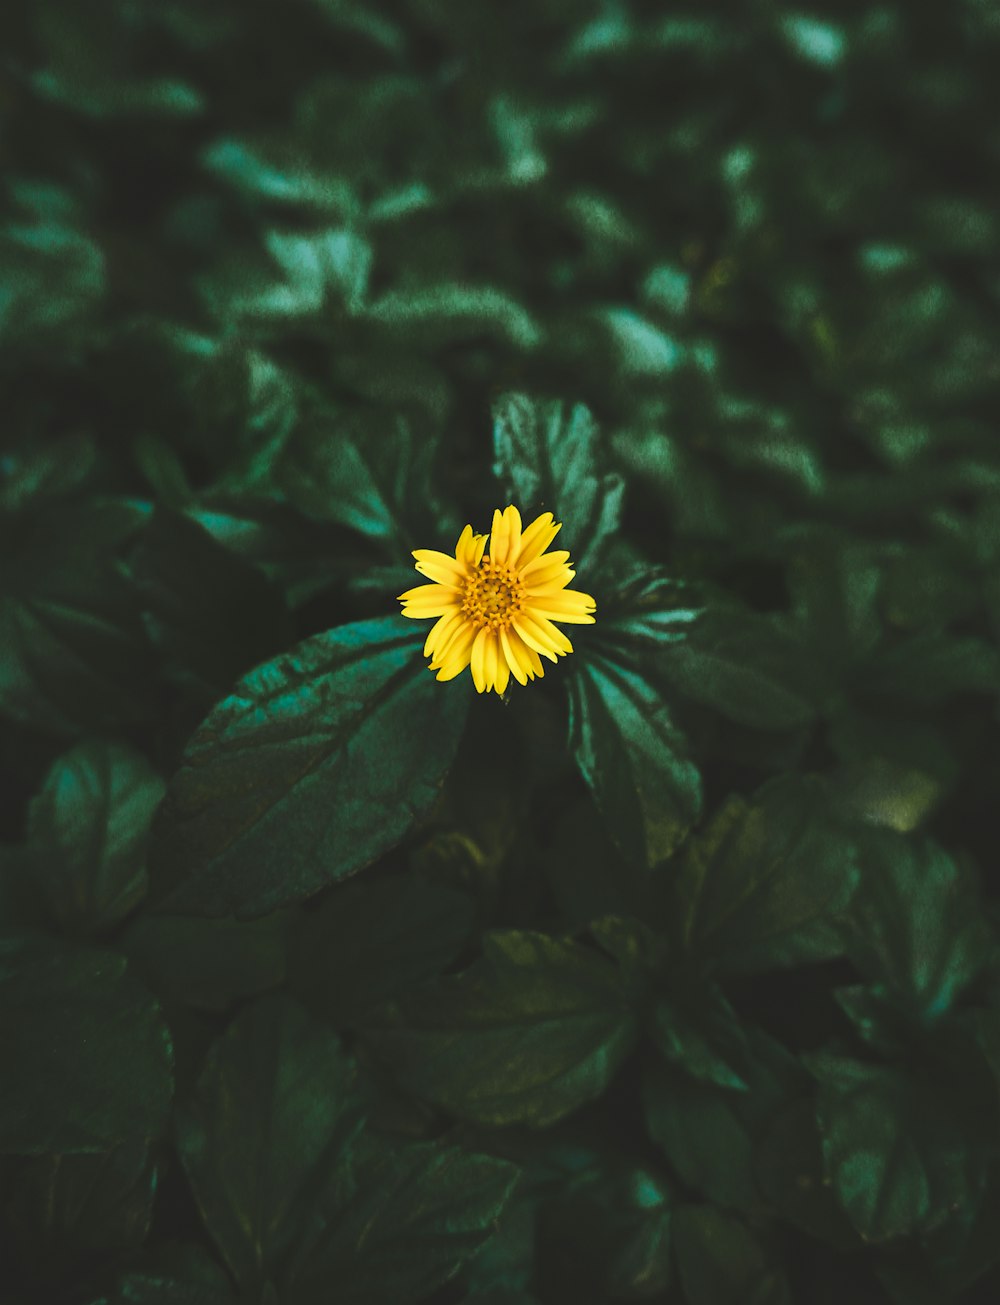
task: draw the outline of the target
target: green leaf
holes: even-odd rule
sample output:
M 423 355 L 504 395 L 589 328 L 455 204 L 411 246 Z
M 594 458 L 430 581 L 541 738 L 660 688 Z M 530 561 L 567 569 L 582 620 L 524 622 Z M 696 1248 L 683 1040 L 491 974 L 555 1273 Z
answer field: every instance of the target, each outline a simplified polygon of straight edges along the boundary
M 750 612 L 709 608 L 703 611 L 686 631 L 686 638 L 665 645 L 659 664 L 660 674 L 676 691 L 742 725 L 758 730 L 789 730 L 808 726 L 816 716 L 814 701 L 817 691 L 805 647 L 779 620 Z
M 387 292 L 367 309 L 369 319 L 418 341 L 438 346 L 483 335 L 527 351 L 534 348 L 542 341 L 542 332 L 531 314 L 509 294 L 498 287 L 443 283 L 429 287 Z
M 171 680 L 203 697 L 213 698 L 228 689 L 239 675 L 276 652 L 289 637 L 289 623 L 281 595 L 262 573 L 215 541 L 206 529 L 181 514 L 158 508 L 141 534 L 128 561 L 138 594 L 144 626 Z
M 0 1165 L 0 1202 L 18 1260 L 35 1279 L 48 1280 L 57 1272 L 78 1271 L 90 1257 L 114 1255 L 140 1246 L 148 1234 L 158 1174 L 145 1141 L 133 1139 L 104 1154 L 8 1157 Z
M 418 654 L 423 632 L 413 634 L 399 617 L 340 627 L 313 637 L 246 676 L 194 734 L 155 825 L 154 889 L 159 874 L 165 912 L 251 917 L 301 899 L 358 870 L 395 845 L 431 804 L 458 743 L 469 701 L 468 686 L 437 684 Z
M 685 1070 L 693 1079 L 724 1088 L 747 1090 L 744 1072 L 749 1055 L 745 1031 L 728 1002 L 716 988 L 685 988 L 676 993 L 663 994 L 656 999 L 650 1022 L 650 1032 L 653 1043 L 667 1062 Z
M 206 1227 L 243 1290 L 259 1292 L 275 1276 L 305 1220 L 321 1176 L 357 1124 L 359 1116 L 353 1063 L 341 1048 L 337 1037 L 311 1021 L 295 1003 L 271 997 L 246 1008 L 212 1047 L 192 1098 L 177 1111 L 177 1146 Z
M 589 652 L 576 658 L 568 686 L 570 705 L 570 748 L 614 840 L 630 860 L 650 867 L 673 853 L 697 817 L 701 806 L 701 782 L 698 770 L 685 755 L 686 745 L 661 697 L 641 675 Z
M 674 1237 L 678 1273 L 689 1305 L 791 1305 L 792 1295 L 785 1275 L 775 1259 L 741 1221 L 707 1206 L 686 1205 L 677 1208 L 674 1217 Z
M 122 919 L 141 901 L 147 889 L 146 847 L 150 821 L 164 793 L 165 785 L 143 756 L 125 745 L 93 740 L 80 744 L 57 759 L 47 774 L 41 791 L 31 802 L 28 815 L 28 842 L 36 860 L 36 881 L 54 919 L 70 932 L 88 935 L 103 932 Z
M 819 1080 L 817 1104 L 826 1173 L 851 1224 L 866 1241 L 879 1242 L 930 1230 L 944 1223 L 954 1210 L 968 1209 L 982 1186 L 986 1158 L 966 1134 L 964 1113 L 936 1085 L 905 1070 L 858 1062 L 824 1052 L 808 1057 L 809 1067 Z
M 156 1137 L 163 1125 L 172 1090 L 172 1055 L 169 1034 L 149 993 L 127 973 L 124 958 L 106 952 L 62 950 L 33 940 L 6 939 L 0 942 L 0 1040 L 6 1063 L 4 1092 L 0 1096 L 0 1153 L 27 1155 L 107 1151 L 120 1142 Z
M 985 963 L 993 936 L 980 907 L 977 878 L 971 862 L 954 858 L 930 839 L 908 838 L 888 830 L 868 830 L 859 843 L 861 874 L 859 887 L 848 913 L 849 955 L 870 982 L 886 985 L 905 1009 L 924 1019 L 933 1019 L 944 1014 Z
M 495 470 L 509 496 L 526 516 L 535 511 L 549 510 L 565 527 L 564 539 L 582 576 L 595 566 L 601 549 L 618 529 L 623 497 L 623 483 L 618 475 L 608 471 L 598 429 L 591 412 L 581 403 L 571 407 L 559 402 L 534 399 L 519 392 L 502 395 L 493 405 Z
M 88 504 L 54 504 L 22 521 L 0 522 L 0 713 L 46 730 L 70 733 L 89 726 L 102 730 L 148 718 L 152 704 L 148 679 L 149 649 L 129 585 L 115 557 L 140 524 L 141 516 L 134 505 L 118 500 L 95 500 Z
M 386 1059 L 407 1089 L 465 1119 L 500 1126 L 520 1122 L 542 1128 L 602 1094 L 634 1041 L 636 1026 L 615 967 L 603 957 L 575 942 L 512 930 L 486 935 L 483 958 L 459 976 L 437 980 L 392 1010 L 390 1027 L 369 1031 L 368 1038 L 379 1055 Z
M 93 1302 L 93 1305 L 231 1305 L 234 1299 L 229 1292 L 206 1285 L 182 1282 L 155 1274 L 131 1273 L 123 1277 L 119 1291 L 108 1300 Z
M 129 923 L 118 944 L 153 992 L 165 1002 L 191 1006 L 201 1010 L 223 1011 L 238 999 L 254 996 L 279 986 L 285 978 L 289 912 L 276 912 L 251 920 L 143 914 Z
M 5 349 L 16 350 L 27 339 L 52 340 L 59 331 L 84 324 L 104 296 L 106 272 L 103 255 L 98 245 L 73 226 L 38 215 L 39 221 L 31 225 L 8 226 L 0 232 L 0 339 Z
M 290 987 L 304 1004 L 338 1028 L 355 1028 L 374 1005 L 405 992 L 424 979 L 441 973 L 458 955 L 471 932 L 475 906 L 467 895 L 409 874 L 347 883 L 334 889 L 318 909 L 304 917 L 290 948 Z
M 812 778 L 789 776 L 765 784 L 750 804 L 738 796 L 729 799 L 702 833 L 690 844 L 674 886 L 680 931 L 687 950 L 700 966 L 722 973 L 745 973 L 833 957 L 844 953 L 841 919 L 859 878 L 854 838 L 838 824 L 821 782 Z
M 515 1184 L 519 1171 L 504 1161 L 435 1143 L 409 1146 L 395 1152 L 363 1139 L 344 1153 L 308 1219 L 300 1247 L 287 1277 L 287 1296 L 306 1305 L 326 1305 L 332 1284 L 336 1284 L 337 1300 L 345 1305 L 411 1305 L 450 1279 L 489 1238 Z
M 673 1065 L 654 1066 L 645 1073 L 642 1086 L 644 1112 L 649 1133 L 684 1182 L 694 1190 L 718 1204 L 751 1212 L 762 1206 L 754 1165 L 754 1148 L 785 1104 L 803 1092 L 805 1075 L 789 1053 L 768 1036 L 749 1026 L 745 1032 L 745 1051 L 740 1068 L 741 1086 L 720 1087 L 708 1079 L 700 1065 L 701 1077 Z

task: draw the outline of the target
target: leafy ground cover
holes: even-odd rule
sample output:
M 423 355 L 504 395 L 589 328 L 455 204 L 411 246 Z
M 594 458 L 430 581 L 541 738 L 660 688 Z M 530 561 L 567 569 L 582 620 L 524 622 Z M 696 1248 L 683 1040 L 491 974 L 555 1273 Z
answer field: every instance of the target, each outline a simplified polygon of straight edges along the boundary
M 161 0 L 38 0 L 6 16 L 0 75 L 0 1049 L 0 1283 L 10 1305 L 594 1305 L 635 1300 L 696 1305 L 965 1305 L 1000 1298 L 1000 967 L 995 823 L 1000 672 L 1000 233 L 991 182 L 998 160 L 1000 20 L 988 0 L 924 5 L 524 0 L 496 8 L 453 0 Z M 411 550 L 452 551 L 466 522 L 482 534 L 505 505 L 555 516 L 597 623 L 567 627 L 575 650 L 526 686 L 478 695 L 468 673 L 437 683 L 395 596 L 417 584 Z

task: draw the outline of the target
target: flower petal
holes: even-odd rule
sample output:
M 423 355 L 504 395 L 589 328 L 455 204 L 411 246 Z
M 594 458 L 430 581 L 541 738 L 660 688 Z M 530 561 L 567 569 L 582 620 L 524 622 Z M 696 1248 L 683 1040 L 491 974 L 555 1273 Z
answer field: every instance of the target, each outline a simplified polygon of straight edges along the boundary
M 485 679 L 487 690 L 494 688 L 497 678 L 497 674 L 500 657 L 496 631 L 488 630 L 484 648 L 484 665 Z
M 476 690 L 480 693 L 486 692 L 485 658 L 486 642 L 488 635 L 487 627 L 483 627 L 477 633 L 471 647 L 470 663 L 473 680 Z
M 443 614 L 430 631 L 425 642 L 423 650 L 424 656 L 436 657 L 439 650 L 443 652 L 451 640 L 463 624 L 463 615 L 458 609 Z
M 437 672 L 437 680 L 442 681 L 453 679 L 469 665 L 472 645 L 476 634 L 475 627 L 468 625 L 461 628 L 456 636 L 451 642 L 445 653 L 430 664 L 430 669 Z
M 487 536 L 474 533 L 470 524 L 464 528 L 456 546 L 456 559 L 467 571 L 478 566 L 487 542 Z
M 511 618 L 511 622 L 514 628 L 526 645 L 537 653 L 546 657 L 553 662 L 557 662 L 557 651 L 551 640 L 544 637 L 544 633 L 539 626 L 528 618 L 522 611 Z
M 514 630 L 500 629 L 500 642 L 506 663 L 517 681 L 522 685 L 526 685 L 531 671 L 531 664 L 527 648 Z
M 524 584 L 534 584 L 543 583 L 542 576 L 551 569 L 556 570 L 565 566 L 569 562 L 570 554 L 567 550 L 559 550 L 549 553 L 543 553 L 526 564 L 520 564 L 519 569 L 519 577 Z
M 425 549 L 421 550 L 413 550 L 416 570 L 431 579 L 448 586 L 458 586 L 464 581 L 468 573 L 468 568 L 459 562 L 456 558 L 435 550 Z
M 509 684 L 510 672 L 510 668 L 504 656 L 500 653 L 498 660 L 494 687 L 496 692 L 500 695 L 505 693 Z
M 517 557 L 511 560 L 513 565 L 523 568 L 542 554 L 547 548 L 561 528 L 561 523 L 555 523 L 551 512 L 547 512 L 538 517 L 523 531 L 520 548 Z

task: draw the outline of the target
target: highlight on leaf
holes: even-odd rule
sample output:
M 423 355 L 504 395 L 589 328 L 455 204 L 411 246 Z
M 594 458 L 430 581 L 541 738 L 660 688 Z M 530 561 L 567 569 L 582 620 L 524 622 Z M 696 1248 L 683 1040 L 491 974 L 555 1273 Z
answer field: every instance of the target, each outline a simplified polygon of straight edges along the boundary
M 558 624 L 593 624 L 596 602 L 590 595 L 567 587 L 576 574 L 569 564 L 569 551 L 547 551 L 561 527 L 547 511 L 523 529 L 519 510 L 512 504 L 502 511 L 495 509 L 490 536 L 477 534 L 466 524 L 452 555 L 428 549 L 413 550 L 416 570 L 431 581 L 400 594 L 404 616 L 414 619 L 436 619 L 423 648 L 439 681 L 451 680 L 470 666 L 476 691 L 505 693 L 512 675 L 521 685 L 544 674 L 543 657 L 554 663 L 574 648 Z

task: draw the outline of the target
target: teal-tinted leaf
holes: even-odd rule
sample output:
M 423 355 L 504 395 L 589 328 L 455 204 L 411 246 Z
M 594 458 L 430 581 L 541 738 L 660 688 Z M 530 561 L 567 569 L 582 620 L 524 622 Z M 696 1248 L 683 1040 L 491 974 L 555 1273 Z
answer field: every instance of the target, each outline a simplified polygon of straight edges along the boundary
M 667 1062 L 685 1070 L 693 1079 L 725 1088 L 747 1090 L 744 1074 L 749 1054 L 745 1031 L 732 1008 L 718 990 L 698 988 L 660 996 L 656 1001 L 650 1021 L 650 1035 L 657 1049 Z
M 39 508 L 47 499 L 60 498 L 93 486 L 101 462 L 93 439 L 80 434 L 72 434 L 40 445 L 30 441 L 15 449 L 6 449 L 0 463 L 0 512 L 15 513 Z
M 598 626 L 593 635 L 593 642 L 601 647 L 613 650 L 613 660 L 623 660 L 652 656 L 665 644 L 686 638 L 692 624 L 700 618 L 701 612 L 684 584 L 652 568 L 642 566 L 633 568 L 617 580 L 614 591 L 602 601 Z
M 624 488 L 620 477 L 606 469 L 606 457 L 595 420 L 585 405 L 537 400 L 525 394 L 512 393 L 501 396 L 493 405 L 495 470 L 508 493 L 529 521 L 533 512 L 547 510 L 566 526 L 563 538 L 582 577 L 595 564 L 601 548 L 618 530 Z
M 409 1146 L 396 1152 L 362 1140 L 343 1154 L 310 1216 L 287 1280 L 288 1297 L 307 1305 L 326 1305 L 331 1284 L 336 1284 L 337 1299 L 345 1305 L 411 1305 L 451 1278 L 491 1235 L 519 1173 L 507 1162 L 435 1143 Z
M 841 827 L 819 780 L 788 776 L 765 785 L 750 804 L 741 798 L 730 798 L 707 827 L 690 845 L 675 883 L 678 917 L 687 951 L 700 965 L 729 973 L 747 972 L 837 956 L 845 950 L 841 920 L 859 876 L 853 835 Z
M 850 1222 L 866 1241 L 880 1242 L 941 1226 L 953 1210 L 969 1208 L 982 1183 L 986 1160 L 980 1148 L 971 1147 L 957 1099 L 947 1099 L 939 1088 L 907 1071 L 849 1060 L 829 1054 L 818 1054 L 808 1059 L 810 1067 L 819 1080 L 817 1107 L 822 1136 L 826 1173 Z
M 365 1013 L 380 1002 L 404 993 L 422 980 L 441 973 L 455 958 L 467 940 L 474 919 L 474 902 L 464 894 L 411 875 L 353 882 L 337 887 L 316 910 L 304 917 L 290 948 L 290 985 L 303 1002 L 339 1028 L 357 1027 Z
M 519 349 L 533 349 L 543 338 L 539 326 L 523 306 L 502 290 L 492 286 L 476 286 L 457 283 L 444 283 L 428 288 L 389 292 L 370 305 L 366 314 L 371 320 L 393 330 L 413 336 L 432 345 L 485 336 L 506 342 Z
M 26 1271 L 43 1280 L 91 1257 L 109 1255 L 133 1249 L 144 1241 L 149 1228 L 158 1173 L 144 1141 L 133 1139 L 104 1154 L 9 1157 L 0 1163 L 0 1188 L 3 1210 L 18 1257 Z
M 860 843 L 861 879 L 848 914 L 851 957 L 870 981 L 886 985 L 909 1012 L 930 1019 L 944 1014 L 986 961 L 992 936 L 980 906 L 976 874 L 969 861 L 954 858 L 931 840 L 905 837 L 888 830 L 866 831 Z
M 268 997 L 244 1010 L 211 1049 L 193 1098 L 181 1106 L 177 1115 L 178 1149 L 205 1225 L 243 1290 L 258 1292 L 272 1280 L 299 1231 L 322 1175 L 356 1126 L 359 1118 L 354 1065 L 332 1033 L 312 1022 L 294 1002 Z
M 240 140 L 226 137 L 215 141 L 202 153 L 202 162 L 206 168 L 244 193 L 267 201 L 331 210 L 348 215 L 356 204 L 352 189 L 344 179 L 317 171 L 301 159 L 279 159 L 264 146 L 252 145 Z
M 151 708 L 148 672 L 150 651 L 129 585 L 115 556 L 142 522 L 140 512 L 130 503 L 108 500 L 70 506 L 55 504 L 21 521 L 0 522 L 0 713 L 41 728 L 70 733 L 89 726 L 102 729 L 147 718 Z
M 741 725 L 763 730 L 797 729 L 809 725 L 816 715 L 814 701 L 817 691 L 810 666 L 810 659 L 803 645 L 777 620 L 748 612 L 708 608 L 690 625 L 684 639 L 667 644 L 660 660 L 661 675 L 678 691 Z
M 953 636 L 944 631 L 922 631 L 896 645 L 879 651 L 866 665 L 858 682 L 861 690 L 881 701 L 899 699 L 905 702 L 936 705 L 958 694 L 975 693 L 995 698 L 1000 684 L 1000 653 L 982 639 Z
M 87 935 L 104 931 L 128 914 L 144 896 L 147 887 L 146 846 L 151 818 L 166 789 L 162 780 L 142 755 L 127 746 L 94 740 L 79 745 L 53 763 L 39 794 L 32 801 L 28 816 L 28 842 L 37 859 L 37 882 L 53 917 L 68 931 Z
M 163 1126 L 172 1089 L 172 1057 L 169 1036 L 151 996 L 126 971 L 124 958 L 107 952 L 62 950 L 40 942 L 9 939 L 0 944 L 0 1041 L 5 1057 L 4 1091 L 0 1094 L 0 1153 L 28 1155 L 106 1151 L 122 1141 L 154 1137 Z
M 105 264 L 100 248 L 81 232 L 71 227 L 52 222 L 41 225 L 8 227 L 0 232 L 0 336 L 6 349 L 15 348 L 19 341 L 48 336 L 54 331 L 81 323 L 98 305 L 105 291 Z
M 237 999 L 253 996 L 279 986 L 285 978 L 287 938 L 290 921 L 288 912 L 275 912 L 252 920 L 143 914 L 131 922 L 118 942 L 134 967 L 161 1000 L 211 1011 L 223 1011 Z
M 754 1147 L 786 1104 L 803 1092 L 805 1076 L 791 1056 L 780 1045 L 757 1030 L 746 1029 L 746 1050 L 740 1067 L 743 1086 L 722 1087 L 672 1065 L 655 1066 L 645 1074 L 642 1087 L 645 1119 L 652 1139 L 664 1152 L 675 1171 L 692 1189 L 720 1205 L 753 1212 L 761 1205 L 754 1164 Z
M 129 1273 L 123 1278 L 118 1292 L 109 1298 L 92 1304 L 95 1305 L 231 1305 L 234 1299 L 230 1293 L 223 1289 L 201 1284 L 183 1282 L 153 1274 Z
M 608 308 L 599 312 L 599 319 L 606 326 L 613 346 L 617 353 L 619 369 L 627 376 L 664 376 L 675 370 L 683 359 L 683 350 L 678 341 L 629 308 Z
M 667 706 L 646 679 L 634 672 L 592 653 L 577 658 L 568 685 L 570 700 L 570 743 L 576 762 L 604 817 L 611 836 L 631 861 L 650 866 L 672 854 L 698 815 L 701 802 L 701 781 L 697 769 L 686 756 L 686 741 L 673 724 Z
M 212 699 L 227 690 L 241 673 L 270 656 L 288 642 L 290 626 L 280 592 L 262 573 L 215 541 L 208 531 L 186 516 L 159 508 L 142 532 L 128 562 L 137 590 L 145 628 L 170 678 L 201 697 Z
M 483 958 L 459 976 L 442 979 L 399 1003 L 389 1027 L 370 1031 L 370 1041 L 409 1090 L 469 1121 L 499 1125 L 521 1122 L 541 1128 L 602 1094 L 635 1038 L 635 1022 L 614 964 L 580 944 L 533 933 L 511 931 L 486 935 Z
M 792 1295 L 783 1271 L 773 1253 L 769 1253 L 753 1233 L 740 1220 L 707 1206 L 688 1205 L 676 1208 L 674 1219 L 674 1240 L 678 1273 L 689 1305 L 792 1305 Z
M 154 889 L 158 870 L 164 909 L 182 913 L 253 916 L 303 898 L 365 866 L 400 841 L 416 819 L 428 809 L 458 743 L 470 698 L 461 685 L 441 685 L 428 673 L 418 651 L 423 632 L 414 635 L 400 617 L 341 627 L 315 637 L 250 673 L 210 715 L 189 743 L 182 768 L 171 782 L 155 826 Z

